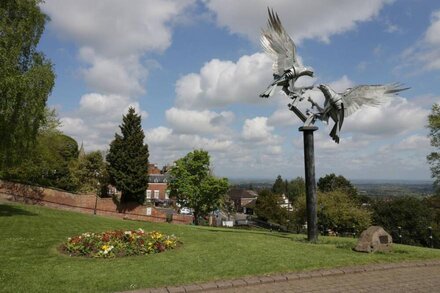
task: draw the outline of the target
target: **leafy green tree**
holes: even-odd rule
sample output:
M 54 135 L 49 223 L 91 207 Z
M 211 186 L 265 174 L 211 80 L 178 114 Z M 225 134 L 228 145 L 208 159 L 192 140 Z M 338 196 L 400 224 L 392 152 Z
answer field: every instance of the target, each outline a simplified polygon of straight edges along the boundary
M 435 179 L 434 184 L 437 194 L 440 194 L 440 154 L 438 151 L 440 147 L 440 104 L 433 104 L 431 113 L 428 117 L 428 126 L 427 126 L 430 131 L 429 135 L 430 139 L 431 146 L 437 149 L 437 151 L 433 152 L 427 156 L 428 163 L 430 164 L 431 173 L 433 178 Z
M 115 139 L 111 142 L 109 152 L 106 158 L 108 163 L 108 172 L 111 184 L 115 186 L 121 193 L 121 203 L 132 202 L 144 203 L 145 199 L 145 192 L 148 186 L 148 157 L 149 159 L 148 145 L 144 144 L 144 140 L 145 136 L 141 126 L 141 116 L 136 114 L 134 108 L 130 107 L 127 114 L 123 116 L 123 120 L 120 126 L 121 134 L 115 133 Z
M 373 210 L 373 223 L 382 227 L 391 234 L 395 241 L 399 241 L 399 232 L 398 227 L 401 227 L 402 242 L 406 244 L 427 246 L 430 244 L 428 240 L 428 227 L 432 226 L 434 216 L 431 209 L 427 206 L 425 202 L 414 197 L 400 197 L 390 200 L 378 200 L 374 202 L 372 206 Z
M 340 190 L 347 194 L 353 198 L 358 200 L 358 194 L 357 190 L 351 183 L 351 182 L 341 175 L 337 176 L 333 173 L 332 174 L 328 174 L 323 177 L 319 178 L 317 185 L 319 191 L 323 192 L 323 193 L 335 191 Z
M 210 171 L 210 158 L 208 152 L 201 150 L 195 150 L 189 153 L 184 157 L 176 161 L 170 172 L 171 176 L 171 181 L 169 185 L 170 191 L 170 196 L 176 198 L 178 204 L 193 209 L 195 225 L 199 225 L 199 218 L 205 216 L 220 207 L 222 198 L 226 193 L 228 189 L 228 180 L 225 178 L 218 179 L 213 176 Z
M 326 192 L 327 193 L 318 192 L 318 225 L 326 229 L 329 228 L 341 232 L 353 231 L 353 227 L 357 232 L 361 232 L 371 224 L 371 216 L 369 211 L 358 206 L 356 201 L 349 195 L 339 188 L 334 191 Z M 296 216 L 297 224 L 302 226 L 306 221 L 306 197 L 301 195 L 294 204 Z
M 259 219 L 264 221 L 278 224 L 283 225 L 287 223 L 288 215 L 288 211 L 280 206 L 280 202 L 282 201 L 280 194 L 273 193 L 271 190 L 265 189 L 259 193 L 257 200 L 255 208 L 255 212 Z
M 297 177 L 289 182 L 287 185 L 287 196 L 290 201 L 293 202 L 298 198 L 302 196 L 305 196 L 305 182 L 303 178 L 301 177 Z
M 79 156 L 77 160 L 75 160 L 70 164 L 69 168 L 70 170 L 72 183 L 75 187 L 76 191 L 84 193 L 101 193 L 101 184 L 105 176 L 106 166 L 101 151 L 95 151 L 87 154 L 83 156 Z
M 286 187 L 285 183 L 282 178 L 281 175 L 278 175 L 272 187 L 272 191 L 273 193 L 281 195 L 281 194 L 285 193 L 286 189 Z
M 77 158 L 78 152 L 78 145 L 74 139 L 59 132 L 44 132 L 39 134 L 34 148 L 22 162 L 6 170 L 4 174 L 5 179 L 14 180 L 31 184 L 35 184 L 47 187 L 54 187 L 70 191 L 75 191 L 75 187 L 71 180 L 69 168 L 69 164 Z
M 0 127 L 0 170 L 5 169 L 17 164 L 28 156 L 30 152 L 34 147 L 40 125 L 44 122 L 46 101 L 54 85 L 55 76 L 50 61 L 45 58 L 43 54 L 36 49 L 48 18 L 39 9 L 40 0 L 9 0 L 0 2 Z

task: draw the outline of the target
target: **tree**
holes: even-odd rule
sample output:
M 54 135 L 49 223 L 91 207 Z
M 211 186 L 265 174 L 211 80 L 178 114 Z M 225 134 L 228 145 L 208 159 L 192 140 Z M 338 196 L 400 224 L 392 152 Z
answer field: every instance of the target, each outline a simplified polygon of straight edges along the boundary
M 102 177 L 103 179 L 105 177 L 106 167 L 101 151 L 93 151 L 83 156 L 79 156 L 78 159 L 72 162 L 69 167 L 72 182 L 75 187 L 76 191 L 84 193 L 100 193 Z
M 425 202 L 414 197 L 401 197 L 390 200 L 378 200 L 372 204 L 373 212 L 373 221 L 375 225 L 379 225 L 381 226 L 390 233 L 395 241 L 399 241 L 399 231 L 398 227 L 401 227 L 402 242 L 406 244 L 427 246 L 430 244 L 428 240 L 428 228 L 433 224 L 434 216 L 431 209 L 429 207 Z
M 78 153 L 78 145 L 74 139 L 57 131 L 43 131 L 37 137 L 35 147 L 29 152 L 28 156 L 19 163 L 14 166 L 7 169 L 2 175 L 7 179 L 12 180 L 49 187 L 54 187 L 70 191 L 76 191 L 75 187 L 71 180 L 69 166 L 71 162 L 77 159 Z
M 208 152 L 201 150 L 195 150 L 189 153 L 184 157 L 176 161 L 170 172 L 171 176 L 170 189 L 170 196 L 176 198 L 178 204 L 193 209 L 195 225 L 199 225 L 199 217 L 205 216 L 220 207 L 222 198 L 226 193 L 228 189 L 228 180 L 225 178 L 218 179 L 213 176 L 210 171 L 210 158 Z
M 281 195 L 281 194 L 285 193 L 286 189 L 286 187 L 284 182 L 281 176 L 282 175 L 278 175 L 272 187 L 272 191 L 273 193 Z
M 290 201 L 293 202 L 298 198 L 302 196 L 305 196 L 305 182 L 303 178 L 301 177 L 297 177 L 289 182 L 287 186 L 287 196 Z
M 148 186 L 148 157 L 149 159 L 148 145 L 144 144 L 144 140 L 145 136 L 141 126 L 141 116 L 136 114 L 134 108 L 130 107 L 127 114 L 123 118 L 122 124 L 120 126 L 121 135 L 116 132 L 115 139 L 111 142 L 109 152 L 106 158 L 108 163 L 108 172 L 111 184 L 115 186 L 121 193 L 121 203 L 131 202 L 131 201 L 143 203 L 145 199 L 145 192 Z
M 55 76 L 50 61 L 46 59 L 44 55 L 36 49 L 48 18 L 41 11 L 39 7 L 41 0 L 9 0 L 0 2 L 0 115 L 0 170 L 16 165 L 27 156 L 30 151 L 34 147 L 39 128 L 43 121 L 45 114 L 45 107 L 47 99 L 54 85 Z
M 439 150 L 440 146 L 440 104 L 433 104 L 431 113 L 428 117 L 428 124 L 427 126 L 430 131 L 429 135 L 430 139 L 431 146 Z M 430 164 L 431 173 L 433 178 L 435 179 L 434 184 L 435 189 L 438 195 L 440 192 L 440 153 L 437 151 L 433 152 L 427 156 L 428 163 Z
M 358 199 L 358 194 L 357 190 L 351 183 L 351 182 L 341 175 L 337 176 L 333 173 L 332 174 L 328 174 L 323 177 L 319 178 L 317 185 L 319 191 L 323 192 L 323 193 L 341 190 L 350 196 L 355 199 Z
M 280 194 L 273 193 L 273 192 L 267 189 L 263 189 L 259 194 L 256 203 L 255 208 L 255 212 L 259 219 L 268 222 L 276 223 L 277 224 L 284 225 L 287 223 L 288 213 L 287 209 L 281 207 L 280 203 L 282 200 Z
M 371 225 L 371 216 L 369 211 L 358 206 L 356 201 L 351 196 L 340 189 L 337 190 L 325 193 L 319 192 L 318 195 L 318 225 L 326 229 L 330 229 L 342 232 L 353 231 L 353 227 L 359 233 Z M 295 209 L 297 224 L 300 225 L 304 224 L 306 220 L 306 196 L 301 196 L 295 203 Z
M 44 112 L 44 116 L 40 125 L 34 147 L 28 151 L 27 155 L 13 166 L 3 170 L 1 176 L 7 179 L 12 180 L 49 187 L 54 187 L 70 191 L 75 191 L 71 183 L 70 178 L 69 165 L 71 161 L 76 160 L 78 153 L 78 145 L 74 139 L 63 134 L 58 128 L 60 124 L 56 111 L 53 109 L 46 108 Z

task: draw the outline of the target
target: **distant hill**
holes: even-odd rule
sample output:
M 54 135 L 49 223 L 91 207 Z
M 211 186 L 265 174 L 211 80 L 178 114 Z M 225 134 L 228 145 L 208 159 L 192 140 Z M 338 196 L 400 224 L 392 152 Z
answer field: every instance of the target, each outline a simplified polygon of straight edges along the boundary
M 365 195 L 372 197 L 408 196 L 415 196 L 422 197 L 431 195 L 434 193 L 433 182 L 428 180 L 379 180 L 381 179 L 374 180 L 354 179 L 349 181 L 358 189 L 359 193 Z M 275 180 L 276 179 L 239 179 L 228 179 L 231 185 L 242 188 L 251 188 L 257 190 L 267 188 L 271 188 Z

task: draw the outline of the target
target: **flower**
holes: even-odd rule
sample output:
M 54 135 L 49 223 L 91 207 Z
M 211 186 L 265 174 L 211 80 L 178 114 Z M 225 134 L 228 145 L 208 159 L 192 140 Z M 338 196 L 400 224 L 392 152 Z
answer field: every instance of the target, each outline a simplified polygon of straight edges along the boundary
M 177 239 L 173 236 L 166 235 L 156 231 L 145 233 L 145 231 L 140 228 L 136 230 L 118 230 L 99 233 L 91 233 L 87 232 L 73 237 L 69 237 L 63 246 L 63 250 L 72 256 L 76 256 L 81 255 L 85 256 L 107 258 L 119 256 L 134 255 L 157 253 L 174 248 L 176 244 Z

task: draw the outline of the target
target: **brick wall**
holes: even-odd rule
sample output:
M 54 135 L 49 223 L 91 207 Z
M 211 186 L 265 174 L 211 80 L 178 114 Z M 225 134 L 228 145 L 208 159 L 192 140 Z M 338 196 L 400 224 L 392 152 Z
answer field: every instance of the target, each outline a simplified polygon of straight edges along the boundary
M 166 222 L 167 217 L 165 213 L 152 207 L 148 207 L 132 203 L 118 207 L 111 198 L 97 198 L 93 195 L 83 194 L 74 194 L 63 191 L 47 188 L 37 187 L 29 185 L 4 181 L 0 180 L 0 198 L 6 199 L 12 201 L 22 202 L 32 204 L 38 204 L 57 209 L 74 211 L 91 214 L 94 213 L 96 202 L 96 214 L 110 216 L 127 219 L 154 222 Z M 192 216 L 173 214 L 173 223 L 187 224 L 192 222 Z

